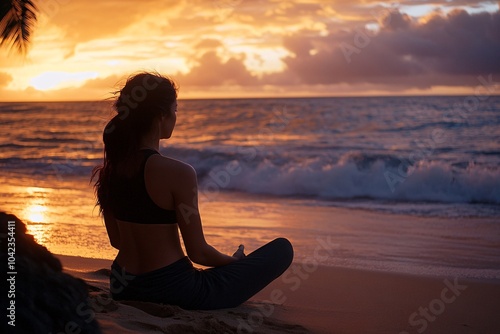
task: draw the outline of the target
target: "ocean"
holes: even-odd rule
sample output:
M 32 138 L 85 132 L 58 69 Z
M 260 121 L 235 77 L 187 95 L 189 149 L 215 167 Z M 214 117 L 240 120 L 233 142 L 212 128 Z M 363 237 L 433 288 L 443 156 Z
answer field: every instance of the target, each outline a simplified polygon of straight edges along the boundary
M 459 276 L 500 278 L 500 96 L 433 97 L 379 97 L 179 100 L 177 125 L 171 139 L 160 144 L 162 154 L 187 162 L 196 169 L 199 180 L 200 207 L 207 237 L 214 246 L 229 252 L 243 241 L 249 250 L 274 236 L 291 235 L 298 260 L 308 260 L 315 245 L 325 243 L 326 237 L 337 248 L 323 264 L 428 274 L 452 273 Z M 28 223 L 28 231 L 54 253 L 112 259 L 117 253 L 109 244 L 103 224 L 94 205 L 93 189 L 89 182 L 92 168 L 102 162 L 102 130 L 113 114 L 110 101 L 86 102 L 0 103 L 0 209 L 15 214 Z

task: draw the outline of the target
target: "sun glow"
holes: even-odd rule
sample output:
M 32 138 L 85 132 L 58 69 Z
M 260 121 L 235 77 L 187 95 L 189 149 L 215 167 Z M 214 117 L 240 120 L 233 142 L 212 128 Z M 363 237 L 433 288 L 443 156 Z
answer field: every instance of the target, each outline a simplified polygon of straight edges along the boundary
M 90 79 L 94 79 L 98 77 L 98 72 L 78 72 L 74 73 L 62 72 L 54 72 L 46 72 L 34 78 L 29 83 L 34 87 L 39 90 L 50 90 L 52 89 L 76 86 L 83 84 L 86 80 Z

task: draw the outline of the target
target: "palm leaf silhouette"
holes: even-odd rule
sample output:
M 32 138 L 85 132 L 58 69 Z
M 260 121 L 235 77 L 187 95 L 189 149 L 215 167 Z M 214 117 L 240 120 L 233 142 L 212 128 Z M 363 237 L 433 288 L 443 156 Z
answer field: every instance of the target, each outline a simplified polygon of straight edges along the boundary
M 36 22 L 36 16 L 37 8 L 32 0 L 2 0 L 0 3 L 0 46 L 7 45 L 8 48 L 16 48 L 21 54 L 26 54 L 27 52 L 34 23 Z

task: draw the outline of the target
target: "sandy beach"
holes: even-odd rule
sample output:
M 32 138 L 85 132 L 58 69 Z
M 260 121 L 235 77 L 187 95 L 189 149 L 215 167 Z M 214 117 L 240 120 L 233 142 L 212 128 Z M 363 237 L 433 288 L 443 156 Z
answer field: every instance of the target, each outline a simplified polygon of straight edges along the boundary
M 500 282 L 496 280 L 421 276 L 334 267 L 316 266 L 311 262 L 294 262 L 285 274 L 238 308 L 213 311 L 189 311 L 173 306 L 149 303 L 129 302 L 115 302 L 109 298 L 108 278 L 111 261 L 78 257 L 58 255 L 67 273 L 85 280 L 88 284 L 95 317 L 105 333 L 312 333 L 500 333 Z

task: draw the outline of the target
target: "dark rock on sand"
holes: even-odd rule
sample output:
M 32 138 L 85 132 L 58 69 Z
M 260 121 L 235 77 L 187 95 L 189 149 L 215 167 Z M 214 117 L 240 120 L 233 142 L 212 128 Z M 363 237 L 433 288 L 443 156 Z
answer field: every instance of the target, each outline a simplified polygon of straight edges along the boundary
M 4 212 L 0 212 L 0 262 L 5 269 L 14 254 L 15 261 L 10 271 L 16 273 L 7 277 L 11 279 L 9 286 L 13 294 L 8 298 L 2 297 L 1 306 L 4 311 L 15 301 L 15 313 L 9 310 L 7 321 L 14 321 L 15 327 L 7 324 L 7 333 L 82 333 L 101 333 L 93 311 L 89 304 L 87 287 L 84 281 L 62 272 L 62 266 L 59 260 L 55 257 L 44 247 L 36 243 L 32 235 L 26 234 L 26 225 L 15 216 Z M 8 221 L 15 221 L 15 228 L 9 229 Z M 10 235 L 9 232 L 15 233 Z

